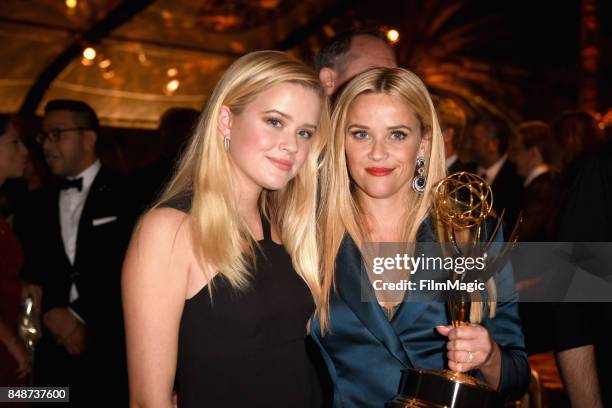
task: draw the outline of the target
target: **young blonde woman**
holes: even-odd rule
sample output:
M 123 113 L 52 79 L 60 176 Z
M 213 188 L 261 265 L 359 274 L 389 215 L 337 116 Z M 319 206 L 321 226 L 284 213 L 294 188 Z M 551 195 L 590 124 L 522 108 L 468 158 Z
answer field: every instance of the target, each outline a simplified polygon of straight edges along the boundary
M 324 94 L 314 73 L 302 63 L 281 52 L 262 51 L 246 55 L 231 65 L 213 91 L 193 137 L 172 179 L 155 208 L 143 216 L 133 236 L 124 266 L 123 285 L 131 400 L 132 407 L 171 407 L 174 388 L 178 393 L 178 407 L 313 407 L 319 405 L 318 382 L 305 351 L 307 323 L 319 298 L 318 250 L 315 229 L 318 154 L 321 150 L 329 122 Z
M 323 162 L 321 222 L 324 272 L 321 306 L 312 328 L 313 337 L 321 348 L 334 385 L 334 407 L 381 407 L 397 394 L 402 369 L 410 367 L 470 371 L 495 388 L 514 397 L 520 396 L 526 388 L 530 375 L 516 303 L 498 303 L 496 319 L 484 318 L 481 323 L 457 328 L 449 327 L 444 302 L 394 302 L 375 293 L 366 273 L 362 271 L 362 252 L 367 242 L 435 242 L 437 233 L 444 228 L 433 218 L 432 187 L 445 176 L 444 144 L 434 108 L 427 90 L 419 78 L 408 70 L 380 68 L 368 71 L 354 78 L 338 96 L 332 115 L 333 139 L 325 153 Z M 507 300 L 515 295 L 511 268 L 506 268 L 497 277 L 497 289 Z M 419 178 L 419 167 L 425 179 Z

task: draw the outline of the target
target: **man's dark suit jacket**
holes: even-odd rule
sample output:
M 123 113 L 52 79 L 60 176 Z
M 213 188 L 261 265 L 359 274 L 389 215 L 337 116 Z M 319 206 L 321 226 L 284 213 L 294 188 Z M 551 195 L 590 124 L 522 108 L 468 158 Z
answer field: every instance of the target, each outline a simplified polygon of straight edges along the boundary
M 498 173 L 491 186 L 493 194 L 493 207 L 497 215 L 501 215 L 502 210 L 505 209 L 505 213 L 503 221 L 504 230 L 506 231 L 506 240 L 513 230 L 521 207 L 523 188 L 523 182 L 522 178 L 518 176 L 514 164 L 507 159 Z
M 80 358 L 68 355 L 62 347 L 57 345 L 50 333 L 44 330 L 37 354 L 37 368 L 41 381 L 61 380 L 66 381 L 78 380 L 82 376 L 90 376 L 88 381 L 96 382 L 95 376 L 105 371 L 106 381 L 125 381 L 125 357 L 120 288 L 120 274 L 133 223 L 128 196 L 119 176 L 110 172 L 103 166 L 99 171 L 90 188 L 81 216 L 78 229 L 74 265 L 70 264 L 62 241 L 59 213 L 59 186 L 51 185 L 33 193 L 27 206 L 16 215 L 16 228 L 23 242 L 26 261 L 22 276 L 25 281 L 38 284 L 43 288 L 42 313 L 56 307 L 69 307 L 85 321 L 89 350 Z M 75 302 L 69 303 L 70 289 L 74 280 L 79 296 Z M 79 390 L 71 390 L 71 397 Z
M 597 151 L 585 157 L 573 165 L 573 171 L 568 171 L 563 182 L 568 191 L 564 196 L 563 203 L 559 218 L 556 238 L 563 242 L 612 242 L 612 142 L 608 142 Z M 556 328 L 554 335 L 555 348 L 557 352 L 592 344 L 595 348 L 597 368 L 604 406 L 612 406 L 612 352 L 609 329 L 612 325 L 612 303 L 590 302 L 592 303 L 556 303 L 553 318 Z

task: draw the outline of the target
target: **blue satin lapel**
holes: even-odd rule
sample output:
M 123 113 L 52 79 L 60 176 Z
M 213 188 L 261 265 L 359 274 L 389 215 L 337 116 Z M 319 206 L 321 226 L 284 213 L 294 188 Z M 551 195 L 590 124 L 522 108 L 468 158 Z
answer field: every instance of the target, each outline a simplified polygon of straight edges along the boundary
M 366 273 L 362 270 L 361 257 L 360 251 L 352 239 L 347 234 L 336 261 L 336 281 L 338 293 L 367 329 L 388 349 L 390 353 L 406 367 L 413 367 L 396 333 L 378 303 Z
M 401 304 L 391 324 L 399 333 L 404 327 L 412 325 L 414 321 L 418 319 L 426 310 L 429 307 L 430 303 L 418 301 L 409 301 Z M 437 241 L 434 234 L 431 217 L 427 217 L 421 224 L 417 233 L 415 252 L 419 254 L 418 243 L 429 242 L 435 242 Z
M 396 331 L 397 332 L 401 332 L 404 327 L 412 325 L 426 310 L 429 307 L 430 303 L 420 302 L 406 302 L 402 303 L 391 322 L 391 324 Z

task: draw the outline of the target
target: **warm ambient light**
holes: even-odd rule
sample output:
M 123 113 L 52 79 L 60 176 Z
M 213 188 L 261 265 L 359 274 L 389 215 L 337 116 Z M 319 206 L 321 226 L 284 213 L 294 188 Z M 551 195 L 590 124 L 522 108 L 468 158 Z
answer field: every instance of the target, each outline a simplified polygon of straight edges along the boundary
M 173 78 L 171 77 L 175 77 L 178 73 L 178 70 L 175 68 L 171 68 L 167 70 L 167 76 Z
M 400 36 L 398 31 L 394 29 L 391 29 L 387 31 L 387 36 L 388 40 L 392 43 L 397 43 L 399 40 L 399 36 Z
M 111 60 L 107 58 L 99 62 L 98 66 L 102 69 L 106 69 L 106 68 L 110 67 L 111 63 Z
M 65 3 L 66 7 L 72 9 L 76 8 L 77 4 L 77 0 L 66 0 Z
M 115 75 L 114 71 L 110 70 L 108 70 L 102 73 L 102 77 L 107 80 L 112 79 Z
M 91 61 L 93 61 L 94 60 L 96 56 L 96 50 L 90 47 L 87 47 L 83 52 L 83 57 L 88 60 Z
M 173 79 L 166 84 L 166 92 L 171 94 L 172 93 L 173 93 L 178 89 L 180 84 L 178 80 L 177 79 Z

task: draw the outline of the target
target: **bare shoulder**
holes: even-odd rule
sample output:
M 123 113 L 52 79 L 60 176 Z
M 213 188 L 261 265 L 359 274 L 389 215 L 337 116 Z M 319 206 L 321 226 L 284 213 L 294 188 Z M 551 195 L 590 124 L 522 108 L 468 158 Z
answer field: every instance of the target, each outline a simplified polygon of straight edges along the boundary
M 180 232 L 184 233 L 188 232 L 190 221 L 187 213 L 171 208 L 157 208 L 149 211 L 141 218 L 136 229 L 136 233 L 145 237 L 149 235 L 161 238 L 170 233 L 178 234 Z
M 130 272 L 151 274 L 155 271 L 160 274 L 176 274 L 182 272 L 186 275 L 191 256 L 191 239 L 189 214 L 170 208 L 162 208 L 149 211 L 141 218 L 133 234 L 124 267 L 124 274 Z
M 180 287 L 182 299 L 187 299 L 198 293 L 209 281 L 214 275 L 214 271 L 205 261 L 198 262 L 194 250 L 191 231 L 192 224 L 190 216 L 182 211 L 170 208 L 153 209 L 142 217 L 133 235 L 124 265 L 123 276 L 124 288 L 128 283 L 143 284 L 168 282 L 164 285 Z

